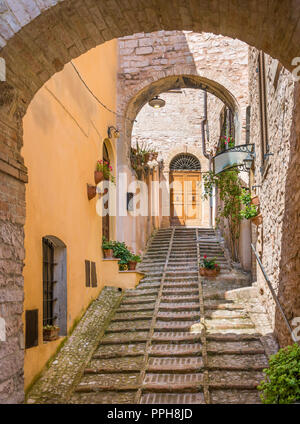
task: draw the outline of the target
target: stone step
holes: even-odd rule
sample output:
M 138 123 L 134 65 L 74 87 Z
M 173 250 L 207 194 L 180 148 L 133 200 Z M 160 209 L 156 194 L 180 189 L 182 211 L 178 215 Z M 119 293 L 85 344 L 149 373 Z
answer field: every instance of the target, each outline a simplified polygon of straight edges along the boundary
M 179 312 L 169 311 L 165 312 L 159 311 L 157 315 L 157 318 L 162 321 L 169 321 L 178 320 L 187 321 L 191 321 L 195 320 L 196 321 L 200 320 L 200 312 L 198 311 L 193 312 L 191 311 L 186 311 Z
M 141 283 L 138 285 L 138 289 L 140 290 L 149 289 L 154 290 L 154 289 L 158 290 L 160 287 L 160 283 L 152 283 L 148 282 L 150 283 Z
M 203 393 L 178 393 L 174 394 L 170 393 L 142 393 L 140 404 L 172 404 L 176 405 L 183 404 L 205 404 L 204 396 Z
M 190 356 L 182 357 L 166 357 L 161 358 L 155 357 L 150 357 L 147 367 L 147 372 L 150 373 L 185 373 L 183 374 L 190 373 L 199 372 L 203 367 L 203 361 L 202 357 L 193 356 L 189 357 Z
M 158 331 L 176 332 L 177 331 L 181 332 L 184 331 L 190 331 L 191 328 L 194 323 L 195 325 L 195 321 L 179 321 L 167 322 L 159 320 L 157 320 L 155 326 L 155 330 Z
M 136 312 L 138 311 L 130 312 L 119 312 L 118 310 L 116 314 L 115 314 L 111 320 L 111 322 L 119 322 L 131 320 L 132 321 L 137 321 L 143 319 L 151 319 L 153 315 L 153 311 L 142 311 Z
M 140 312 L 138 311 L 144 312 L 149 311 L 153 312 L 155 307 L 155 303 L 150 303 L 152 304 L 133 305 L 120 305 L 118 309 L 119 312 Z
M 160 303 L 159 308 L 159 312 L 163 311 L 166 312 L 171 312 L 192 311 L 199 311 L 200 309 L 200 303 L 198 302 L 193 302 L 189 303 Z
M 165 281 L 163 287 L 168 289 L 175 288 L 198 288 L 198 281 L 192 282 L 180 281 L 176 281 L 168 282 L 170 281 Z
M 114 333 L 105 333 L 104 337 L 101 339 L 100 344 L 99 346 L 106 345 L 132 344 L 144 342 L 148 342 L 147 341 L 149 337 L 149 331 L 131 331 L 127 332 L 125 330 L 122 334 Z
M 142 296 L 138 298 L 133 297 L 129 297 L 125 299 L 123 299 L 121 305 L 138 304 L 147 304 L 152 303 L 156 301 L 156 297 L 146 297 Z
M 126 300 L 131 298 L 134 297 L 134 298 L 138 296 L 139 297 L 141 297 L 148 296 L 146 297 L 158 295 L 157 294 L 157 290 L 155 289 L 146 289 L 142 290 L 136 289 L 138 290 L 130 290 L 126 291 L 123 299 Z
M 242 354 L 238 355 L 234 354 L 217 354 L 208 356 L 208 368 L 215 370 L 242 370 L 251 371 L 249 370 L 261 371 L 268 367 L 268 361 L 265 354 L 258 354 L 255 353 L 251 354 Z
M 99 359 L 118 358 L 134 356 L 144 355 L 146 347 L 146 343 L 123 344 L 119 342 L 121 344 L 113 344 L 115 343 L 107 344 L 100 344 L 96 350 L 93 355 L 93 359 Z
M 84 371 L 84 375 L 111 374 L 122 373 L 139 372 L 143 366 L 144 360 L 144 355 L 140 356 L 130 357 L 118 357 L 114 358 L 102 359 L 93 358 L 85 369 Z
M 218 371 L 209 371 L 209 388 L 228 389 L 236 389 L 247 390 L 256 389 L 259 384 L 264 378 L 264 373 L 259 371 Z
M 188 303 L 193 302 L 191 303 L 198 302 L 199 302 L 199 294 L 197 295 L 187 295 L 175 296 L 177 295 L 169 296 L 171 295 L 164 296 L 164 294 L 161 298 L 161 302 L 164 303 L 182 303 L 180 302 Z
M 133 321 L 114 322 L 110 323 L 106 331 L 108 332 L 121 333 L 127 330 L 128 331 L 146 331 L 150 329 L 151 321 L 152 320 L 139 320 L 141 321 L 137 321 L 131 322 Z
M 168 345 L 173 344 L 186 343 L 184 344 L 191 343 L 197 343 L 201 341 L 201 335 L 199 334 L 184 332 L 159 332 L 155 331 L 152 338 L 152 344 L 159 343 L 167 343 Z
M 166 289 L 163 288 L 163 296 L 170 295 L 170 296 L 175 295 L 196 295 L 199 293 L 198 288 L 196 289 L 192 288 L 186 288 Z
M 238 390 L 234 389 L 228 390 L 223 390 L 210 390 L 210 398 L 212 404 L 261 404 L 261 402 L 258 390 L 255 389 L 251 390 Z
M 264 355 L 264 349 L 260 341 L 261 340 L 253 340 L 241 341 L 239 337 L 238 340 L 232 341 L 207 341 L 207 351 L 212 354 L 228 354 L 245 355 L 249 354 L 250 355 L 259 354 Z
M 119 392 L 115 391 L 115 392 L 110 391 L 98 392 L 81 392 L 83 393 L 77 392 L 73 393 L 67 404 L 84 404 L 88 405 L 95 404 L 135 404 L 136 391 L 132 390 L 127 392 L 125 391 Z
M 246 312 L 241 310 L 205 310 L 205 318 L 210 319 L 241 319 L 248 318 L 248 316 Z
M 78 385 L 75 390 L 77 392 L 86 392 L 109 391 L 126 391 L 137 390 L 139 386 L 139 380 L 140 372 L 134 373 L 125 373 L 103 374 L 84 375 L 81 381 Z
M 174 374 L 162 373 L 146 373 L 144 381 L 142 385 L 142 389 L 151 392 L 158 392 L 179 393 L 183 392 L 196 393 L 200 391 L 200 387 L 203 383 L 203 373 Z
M 207 319 L 205 320 L 205 324 L 208 330 L 211 329 L 225 330 L 230 329 L 234 330 L 237 329 L 251 329 L 255 328 L 254 324 L 249 320 L 235 318 L 229 319 L 225 318 L 227 319 L 213 319 L 211 320 Z
M 161 357 L 181 357 L 202 356 L 202 345 L 199 343 L 190 343 L 186 344 L 182 343 L 178 344 L 170 344 L 165 343 L 161 344 L 157 344 L 151 345 L 150 352 L 150 356 Z

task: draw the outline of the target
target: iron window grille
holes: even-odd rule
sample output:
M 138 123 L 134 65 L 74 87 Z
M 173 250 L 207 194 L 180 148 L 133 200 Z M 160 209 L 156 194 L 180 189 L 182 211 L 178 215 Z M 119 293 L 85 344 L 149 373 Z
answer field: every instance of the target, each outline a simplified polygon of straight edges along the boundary
M 43 326 L 51 325 L 55 325 L 56 316 L 54 316 L 54 303 L 56 299 L 54 297 L 54 287 L 55 283 L 54 278 L 54 269 L 55 265 L 54 258 L 54 246 L 49 239 L 43 238 L 42 245 L 43 243 Z
M 201 165 L 198 159 L 194 156 L 190 154 L 179 154 L 171 161 L 170 168 L 171 171 L 183 171 L 181 170 L 197 171 L 201 170 Z

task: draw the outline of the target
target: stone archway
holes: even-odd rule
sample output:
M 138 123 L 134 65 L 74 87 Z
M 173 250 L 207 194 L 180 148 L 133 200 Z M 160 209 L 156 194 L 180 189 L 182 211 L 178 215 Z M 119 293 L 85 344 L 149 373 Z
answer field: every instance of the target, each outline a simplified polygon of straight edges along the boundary
M 62 69 L 66 63 L 98 45 L 114 38 L 140 32 L 151 32 L 163 29 L 170 30 L 178 29 L 211 32 L 237 38 L 264 51 L 280 61 L 287 69 L 292 70 L 292 58 L 299 56 L 300 31 L 298 23 L 300 15 L 300 8 L 298 3 L 292 0 L 275 0 L 271 2 L 252 1 L 246 4 L 237 0 L 208 0 L 202 1 L 192 0 L 187 4 L 181 1 L 134 2 L 134 6 L 126 1 L 90 0 L 84 3 L 73 0 L 39 0 L 29 0 L 23 3 L 17 2 L 1 3 L 1 19 L 0 56 L 6 60 L 7 68 L 7 81 L 0 84 L 0 101 L 1 153 L 0 164 L 3 199 L 1 203 L 1 244 L 5 251 L 10 251 L 10 259 L 2 258 L 1 273 L 1 294 L 3 314 L 16 322 L 16 340 L 22 340 L 22 328 L 20 311 L 23 300 L 23 278 L 24 240 L 23 227 L 25 219 L 25 183 L 27 179 L 26 167 L 20 153 L 22 145 L 22 119 L 31 100 L 40 87 L 54 74 Z M 14 386 L 14 400 L 20 403 L 23 399 L 23 383 L 22 378 L 23 354 L 21 342 L 14 342 L 12 346 L 13 354 L 1 361 L 1 381 L 11 381 Z M 286 206 L 286 220 L 294 223 L 288 226 L 284 237 L 293 239 L 293 230 L 298 219 L 297 202 L 292 201 L 300 190 L 294 183 L 296 171 L 291 171 L 288 176 L 286 199 L 291 199 Z M 293 252 L 286 270 L 285 279 L 298 268 L 299 246 L 297 251 Z M 291 153 L 293 162 L 299 160 L 299 138 L 295 135 L 295 142 Z M 295 116 L 295 131 L 299 129 L 299 115 Z M 14 202 L 7 194 L 14 193 Z M 297 97 L 297 115 L 300 105 Z

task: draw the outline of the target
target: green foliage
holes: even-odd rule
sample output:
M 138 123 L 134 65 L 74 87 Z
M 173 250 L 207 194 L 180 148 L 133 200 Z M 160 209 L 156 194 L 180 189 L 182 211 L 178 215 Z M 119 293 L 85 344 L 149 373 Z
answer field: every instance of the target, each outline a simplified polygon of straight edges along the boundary
M 208 259 L 207 256 L 204 256 L 203 260 L 200 262 L 200 266 L 207 269 L 211 269 L 218 268 L 219 266 L 216 262 L 216 258 Z
M 258 210 L 257 206 L 253 205 L 249 205 L 251 206 L 247 206 L 242 210 L 240 212 L 240 218 L 243 219 L 250 219 L 256 217 L 258 214 Z
M 263 392 L 261 395 L 262 402 L 266 404 L 289 404 L 300 400 L 300 348 L 298 344 L 295 344 L 279 350 L 279 352 L 271 357 L 269 361 L 269 368 L 264 370 L 266 377 L 264 381 L 262 381 L 258 389 Z
M 240 214 L 240 219 L 249 219 L 253 218 L 258 215 L 258 207 L 254 205 L 251 204 L 251 194 L 249 190 L 247 190 L 243 189 L 240 198 L 241 203 L 244 205 L 244 209 L 240 211 L 239 216 Z
M 124 242 L 113 241 L 112 244 L 113 253 L 114 257 L 120 259 L 119 262 L 119 264 L 121 264 L 125 265 L 131 260 L 132 254 L 127 247 Z
M 113 243 L 112 241 L 108 241 L 104 235 L 102 238 L 102 249 L 105 250 L 113 249 Z
M 43 330 L 55 330 L 59 329 L 59 327 L 54 325 L 49 325 L 49 324 L 45 326 L 43 326 Z
M 238 250 L 237 241 L 239 238 L 239 230 L 241 202 L 242 188 L 239 178 L 239 170 L 234 168 L 216 175 L 212 171 L 203 175 L 205 192 L 203 198 L 208 199 L 212 192 L 214 185 L 218 188 L 219 195 L 222 202 L 222 206 L 220 206 L 218 211 L 219 215 L 216 221 L 218 226 L 222 217 L 227 219 L 231 242 L 231 249 L 234 259 L 238 260 Z
M 134 262 L 141 262 L 141 257 L 139 255 L 135 255 L 133 254 L 132 253 L 131 258 L 130 260 Z

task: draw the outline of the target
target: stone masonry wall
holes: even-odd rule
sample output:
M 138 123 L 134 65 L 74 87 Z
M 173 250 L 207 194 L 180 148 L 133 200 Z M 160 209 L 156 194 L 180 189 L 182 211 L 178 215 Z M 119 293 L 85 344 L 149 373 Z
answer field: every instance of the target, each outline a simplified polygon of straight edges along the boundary
M 171 75 L 196 75 L 208 80 L 213 81 L 223 87 L 223 91 L 228 91 L 235 100 L 239 115 L 240 139 L 244 138 L 245 113 L 248 102 L 248 46 L 242 42 L 225 37 L 205 33 L 201 34 L 185 31 L 160 31 L 155 33 L 147 34 L 142 33 L 120 39 L 119 44 L 120 67 L 118 85 L 118 96 L 119 100 L 118 109 L 120 114 L 125 113 L 128 103 L 139 90 L 156 80 Z M 214 146 L 216 134 L 213 128 L 219 128 L 218 116 L 220 105 L 220 101 L 209 95 L 209 102 L 212 106 L 210 123 L 212 144 Z M 199 109 L 203 111 L 202 100 L 196 108 L 199 120 L 202 114 Z M 201 94 L 194 93 L 195 100 L 201 97 Z M 182 95 L 180 100 L 183 104 L 187 104 Z M 194 98 L 191 103 L 195 103 Z M 121 119 L 119 125 L 122 126 Z M 212 114 L 213 110 L 216 114 Z
M 258 75 L 257 71 L 258 61 L 258 51 L 253 48 L 249 48 L 249 81 L 251 112 L 251 142 L 255 143 L 256 153 L 254 185 L 262 185 L 255 190 L 259 196 L 263 218 L 263 225 L 257 229 L 253 227 L 253 239 L 257 239 L 257 249 L 261 255 L 263 264 L 276 292 L 281 298 L 281 302 L 289 320 L 296 316 L 300 316 L 299 299 L 299 290 L 296 280 L 299 284 L 299 268 L 297 277 L 296 266 L 290 274 L 289 280 L 284 282 L 282 265 L 293 250 L 294 252 L 288 266 L 292 269 L 297 259 L 299 266 L 299 229 L 293 219 L 287 217 L 286 212 L 287 206 L 292 200 L 287 190 L 288 175 L 291 171 L 291 141 L 293 136 L 293 127 L 294 97 L 295 85 L 291 74 L 285 69 L 280 70 L 278 61 L 266 56 L 266 79 L 268 128 L 270 151 L 273 155 L 269 157 L 269 166 L 267 171 L 262 174 L 260 169 L 262 165 Z M 259 268 L 257 266 L 257 281 L 259 286 L 263 291 L 261 298 L 267 309 L 278 334 L 281 345 L 290 342 L 285 325 L 279 316 L 270 292 Z M 295 229 L 288 245 L 284 245 L 285 235 L 284 228 L 290 226 Z M 297 172 L 296 167 L 293 172 L 295 183 L 297 178 Z M 278 82 L 275 73 L 280 71 Z M 289 291 L 288 286 L 294 288 Z M 299 195 L 297 200 L 299 205 Z
M 166 162 L 172 153 L 180 151 L 184 152 L 191 147 L 198 149 L 201 156 L 199 159 L 207 161 L 203 156 L 202 145 L 201 122 L 204 115 L 204 104 L 203 106 L 204 93 L 202 90 L 192 89 L 182 89 L 182 93 L 163 93 L 160 97 L 166 101 L 166 107 L 157 110 L 146 104 L 136 118 L 137 122 L 133 125 L 132 140 L 132 145 L 135 146 L 138 142 L 140 146 L 144 144 L 160 153 L 158 159 Z M 224 104 L 221 100 L 208 93 L 208 119 L 210 134 L 210 142 L 208 146 L 218 144 L 220 133 L 220 125 L 219 116 Z

